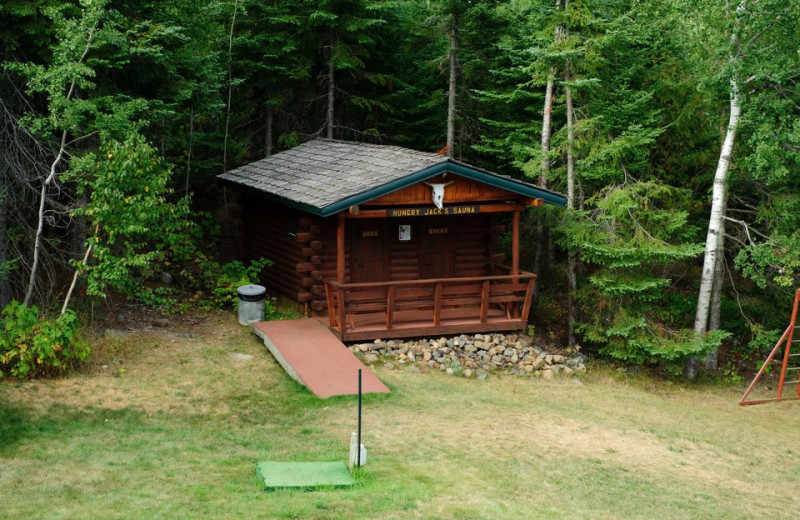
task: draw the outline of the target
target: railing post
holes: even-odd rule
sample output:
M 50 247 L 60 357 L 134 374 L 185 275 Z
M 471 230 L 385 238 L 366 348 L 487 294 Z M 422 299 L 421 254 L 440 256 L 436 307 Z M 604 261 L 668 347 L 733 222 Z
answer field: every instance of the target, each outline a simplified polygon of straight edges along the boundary
M 336 278 L 338 283 L 344 283 L 346 270 L 345 262 L 346 258 L 345 253 L 345 213 L 339 213 L 337 220 L 337 231 L 336 262 Z
M 334 305 L 334 300 L 330 285 L 327 281 L 324 284 L 325 288 L 327 307 L 329 319 L 330 326 L 336 328 L 336 321 Z
M 536 280 L 536 275 L 531 276 L 531 277 L 526 290 L 525 297 L 523 305 L 522 312 L 520 319 L 527 320 L 530 310 L 532 301 L 532 297 L 535 284 Z
M 393 325 L 393 315 L 395 295 L 395 285 L 389 285 L 387 292 L 387 298 L 386 321 L 386 328 L 391 329 Z
M 435 328 L 439 326 L 441 321 L 442 289 L 442 282 L 437 282 L 435 287 L 434 300 L 434 314 L 433 319 Z
M 345 306 L 345 292 L 343 288 L 339 287 L 338 286 L 337 291 L 339 324 L 339 328 L 341 332 L 345 332 L 347 327 L 346 323 Z
M 480 323 L 486 323 L 488 314 L 489 292 L 490 281 L 485 279 L 482 284 L 481 295 L 480 318 Z
M 511 274 L 515 275 L 519 274 L 520 241 L 520 211 L 514 211 L 512 217 L 512 257 Z M 514 283 L 518 283 L 518 279 L 514 278 Z

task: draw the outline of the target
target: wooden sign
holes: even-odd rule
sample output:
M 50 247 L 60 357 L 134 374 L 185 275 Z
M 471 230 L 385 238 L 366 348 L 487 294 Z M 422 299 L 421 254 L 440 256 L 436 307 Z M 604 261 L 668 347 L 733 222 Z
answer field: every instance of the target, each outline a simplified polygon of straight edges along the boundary
M 480 206 L 476 205 L 470 205 L 466 206 L 446 206 L 440 209 L 434 206 L 397 208 L 392 208 L 387 210 L 387 216 L 392 217 L 421 217 L 447 215 L 456 215 L 475 214 L 480 212 Z

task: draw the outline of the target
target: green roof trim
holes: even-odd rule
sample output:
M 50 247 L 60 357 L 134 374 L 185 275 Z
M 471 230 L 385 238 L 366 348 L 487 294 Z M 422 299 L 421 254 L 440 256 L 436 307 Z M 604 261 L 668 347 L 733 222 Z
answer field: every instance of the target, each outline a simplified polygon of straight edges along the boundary
M 336 214 L 349 208 L 366 202 L 444 173 L 451 173 L 512 192 L 530 198 L 541 198 L 547 203 L 561 207 L 566 206 L 566 197 L 562 194 L 534 186 L 530 184 L 508 177 L 500 176 L 450 159 L 446 161 L 377 187 L 351 196 L 319 209 L 315 207 L 313 212 L 305 208 L 297 208 L 325 217 Z M 287 205 L 295 207 L 297 203 Z

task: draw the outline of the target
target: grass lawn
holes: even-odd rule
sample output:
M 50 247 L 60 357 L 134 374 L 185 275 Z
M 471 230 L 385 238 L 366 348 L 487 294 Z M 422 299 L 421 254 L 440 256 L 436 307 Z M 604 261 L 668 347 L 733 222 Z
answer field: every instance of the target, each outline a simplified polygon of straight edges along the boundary
M 193 327 L 175 324 L 173 330 L 132 333 L 122 338 L 98 341 L 91 366 L 69 377 L 50 381 L 0 382 L 0 519 L 88 519 L 411 518 L 750 519 L 800 518 L 800 402 L 738 408 L 741 387 L 683 385 L 592 367 L 585 379 L 548 382 L 515 377 L 491 376 L 485 383 L 413 368 L 376 370 L 393 394 L 365 397 L 364 439 L 370 462 L 354 487 L 340 490 L 264 492 L 258 485 L 254 468 L 256 461 L 345 461 L 356 414 L 355 397 L 320 400 L 288 378 L 260 341 L 228 315 L 210 315 Z M 253 360 L 241 360 L 230 353 L 252 354 Z

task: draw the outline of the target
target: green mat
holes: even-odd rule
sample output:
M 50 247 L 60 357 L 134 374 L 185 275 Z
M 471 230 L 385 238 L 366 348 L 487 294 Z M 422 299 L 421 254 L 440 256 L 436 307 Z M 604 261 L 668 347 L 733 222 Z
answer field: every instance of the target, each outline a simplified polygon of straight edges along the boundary
M 342 487 L 353 485 L 355 481 L 350 474 L 346 465 L 342 462 L 258 462 L 256 466 L 256 472 L 260 480 L 262 480 L 266 489 L 293 488 Z

